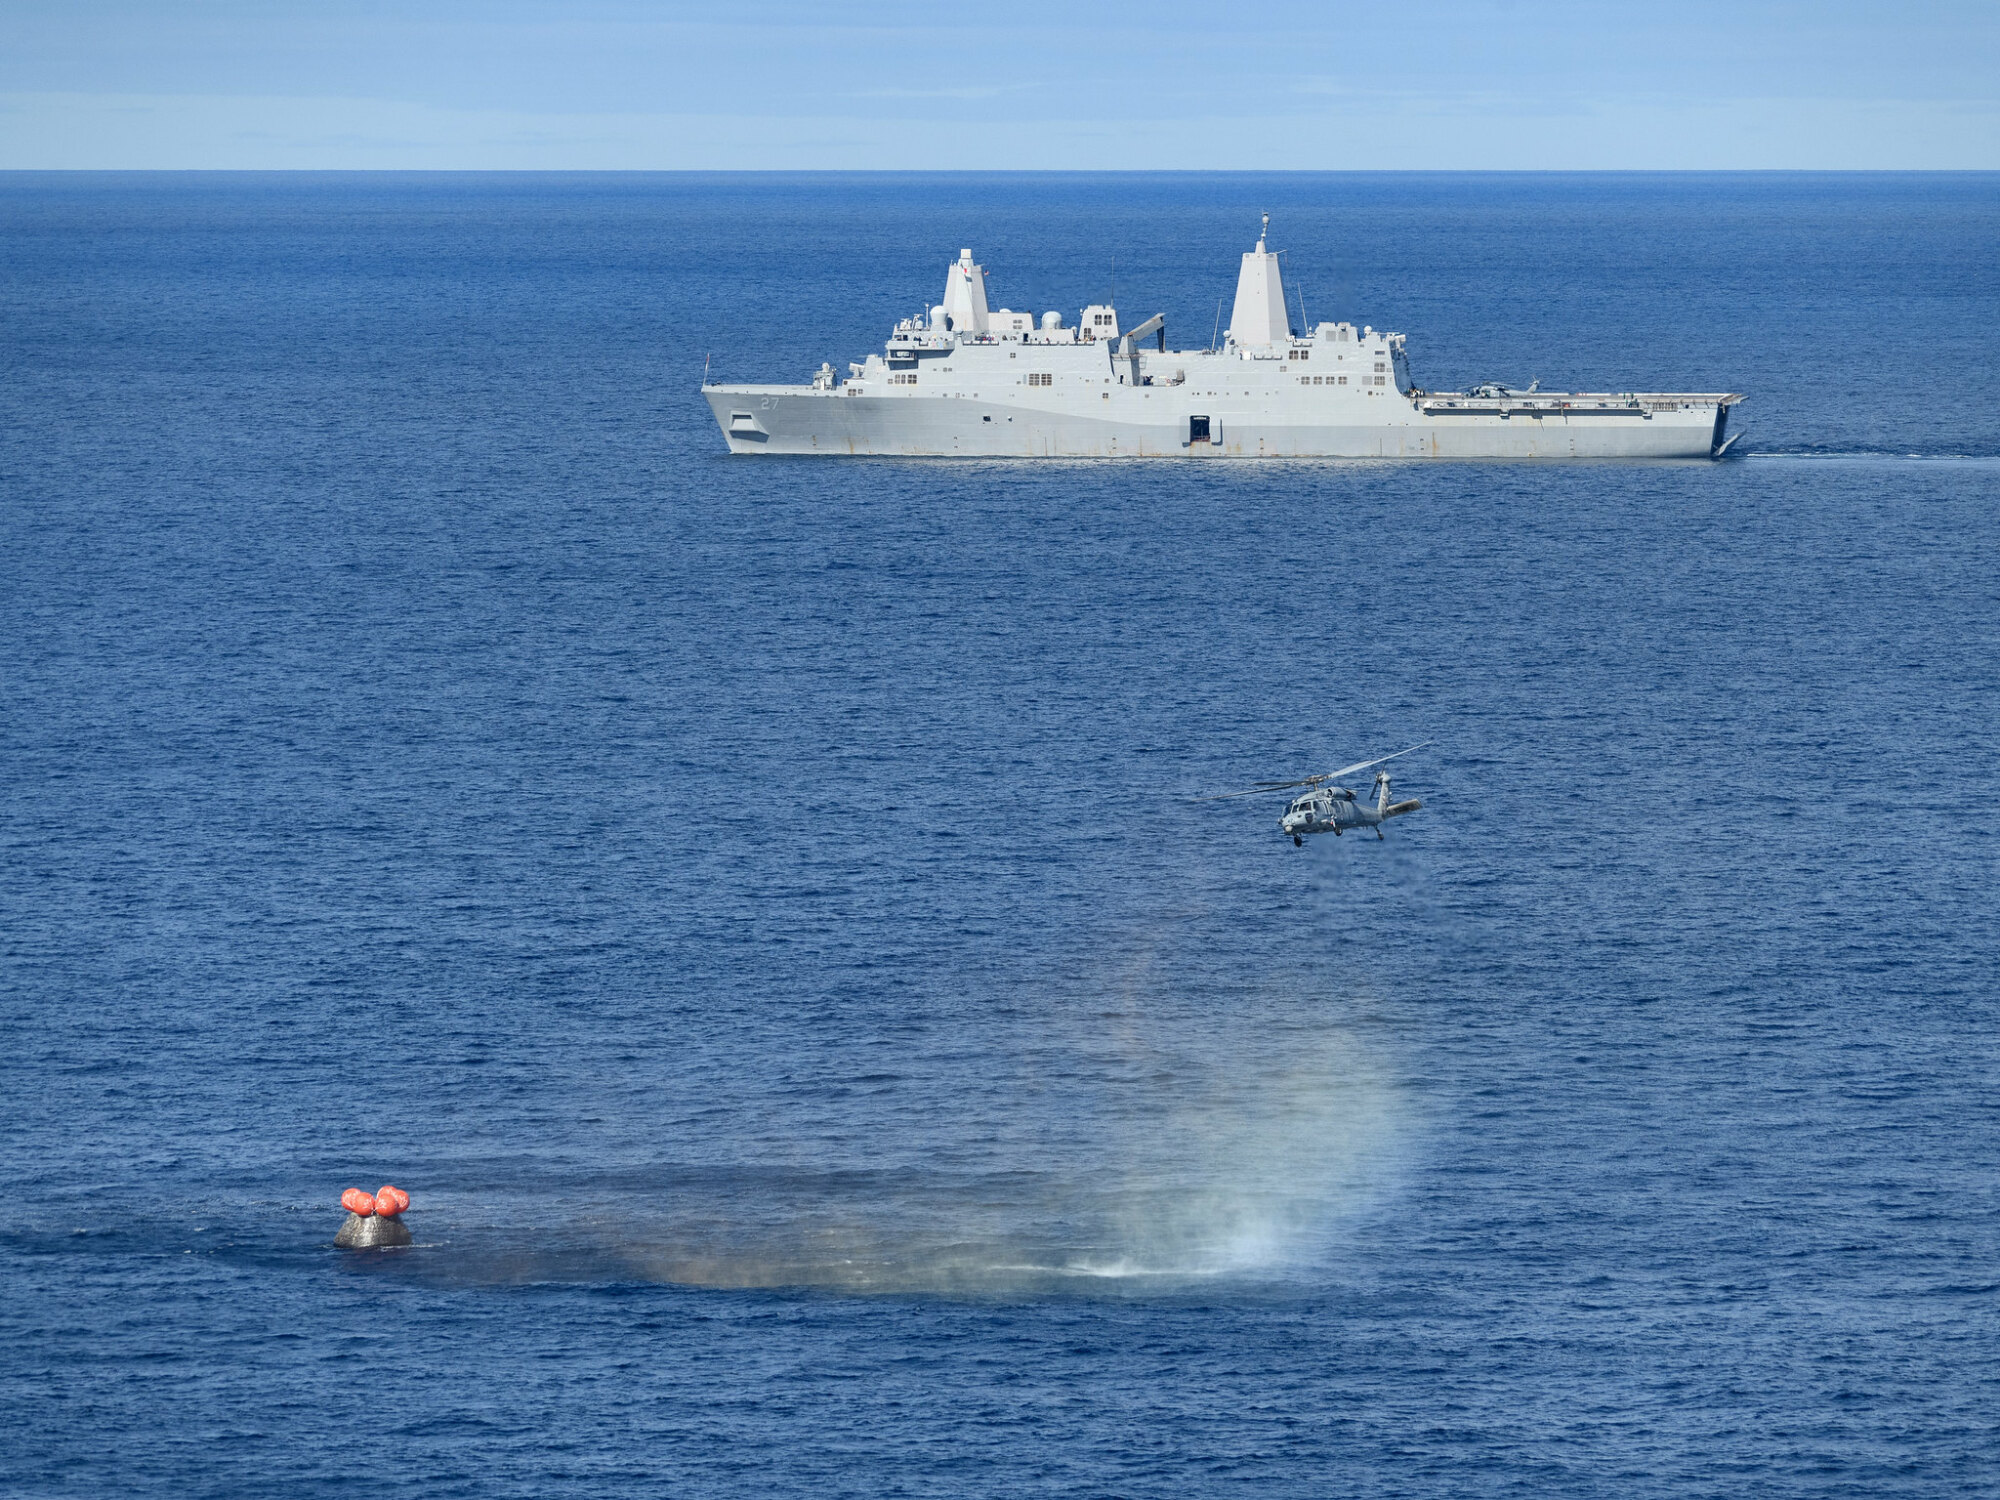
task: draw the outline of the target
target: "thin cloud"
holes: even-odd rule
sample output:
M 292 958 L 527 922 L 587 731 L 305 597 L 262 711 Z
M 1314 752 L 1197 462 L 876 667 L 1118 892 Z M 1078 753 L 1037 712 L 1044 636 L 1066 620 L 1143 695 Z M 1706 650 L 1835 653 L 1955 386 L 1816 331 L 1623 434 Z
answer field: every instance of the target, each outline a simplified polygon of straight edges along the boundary
M 979 101 L 1032 90 L 1043 87 L 1038 81 L 1015 84 L 934 89 L 914 89 L 896 88 L 869 90 L 850 93 L 843 97 L 868 99 Z

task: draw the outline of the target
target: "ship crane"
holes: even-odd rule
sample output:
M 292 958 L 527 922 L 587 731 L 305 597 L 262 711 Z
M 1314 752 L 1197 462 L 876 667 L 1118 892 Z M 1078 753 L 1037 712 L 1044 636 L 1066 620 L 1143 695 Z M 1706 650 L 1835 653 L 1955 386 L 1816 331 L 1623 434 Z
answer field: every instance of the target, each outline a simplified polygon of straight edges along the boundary
M 1129 361 L 1128 383 L 1135 386 L 1140 383 L 1138 348 L 1138 342 L 1149 334 L 1157 334 L 1159 352 L 1165 353 L 1164 313 L 1160 313 L 1121 335 L 1111 350 L 1113 361 L 1122 358 Z

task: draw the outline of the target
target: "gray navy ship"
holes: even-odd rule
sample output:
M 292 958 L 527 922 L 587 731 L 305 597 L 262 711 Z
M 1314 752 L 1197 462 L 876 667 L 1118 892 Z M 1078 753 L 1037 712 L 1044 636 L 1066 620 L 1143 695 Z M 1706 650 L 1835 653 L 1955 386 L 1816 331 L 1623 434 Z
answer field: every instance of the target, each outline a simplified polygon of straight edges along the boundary
M 1111 304 L 1086 306 L 1073 327 L 1056 311 L 1040 315 L 988 307 L 983 269 L 966 248 L 949 267 L 943 302 L 897 324 L 883 352 L 851 365 L 845 378 L 824 363 L 809 386 L 705 383 L 702 390 L 732 452 L 744 454 L 1023 457 L 1332 457 L 1382 459 L 1682 459 L 1719 457 L 1734 440 L 1725 433 L 1735 393 L 1560 393 L 1487 385 L 1465 392 L 1432 392 L 1412 385 L 1403 335 L 1325 321 L 1300 334 L 1290 324 L 1278 255 L 1267 249 L 1269 216 L 1254 250 L 1244 253 L 1228 330 L 1207 349 L 1167 350 L 1163 315 L 1125 329 Z

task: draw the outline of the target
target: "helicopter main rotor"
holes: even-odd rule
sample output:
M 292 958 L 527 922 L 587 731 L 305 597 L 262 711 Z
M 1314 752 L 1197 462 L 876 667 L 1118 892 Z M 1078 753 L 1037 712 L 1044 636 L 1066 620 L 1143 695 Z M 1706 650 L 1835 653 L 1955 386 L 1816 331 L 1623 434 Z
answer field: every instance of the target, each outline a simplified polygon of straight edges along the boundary
M 1197 802 L 1223 800 L 1285 791 L 1308 786 L 1316 788 L 1356 773 L 1376 767 L 1425 747 L 1434 742 L 1425 741 L 1389 755 L 1343 767 L 1336 770 L 1298 780 L 1257 783 L 1247 790 L 1192 799 Z

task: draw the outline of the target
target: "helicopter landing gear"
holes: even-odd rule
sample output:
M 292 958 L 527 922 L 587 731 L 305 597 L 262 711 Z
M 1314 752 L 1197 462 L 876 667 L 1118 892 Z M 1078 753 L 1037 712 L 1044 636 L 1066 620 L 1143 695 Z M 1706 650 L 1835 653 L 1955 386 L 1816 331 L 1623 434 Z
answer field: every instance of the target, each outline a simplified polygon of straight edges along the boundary
M 1303 843 L 1302 837 L 1297 834 L 1293 834 L 1293 840 L 1295 847 L 1302 847 Z
M 1378 841 L 1384 841 L 1385 837 L 1380 828 L 1378 826 L 1377 833 Z
M 1343 835 L 1342 834 L 1342 829 L 1336 825 L 1333 830 L 1336 837 Z

